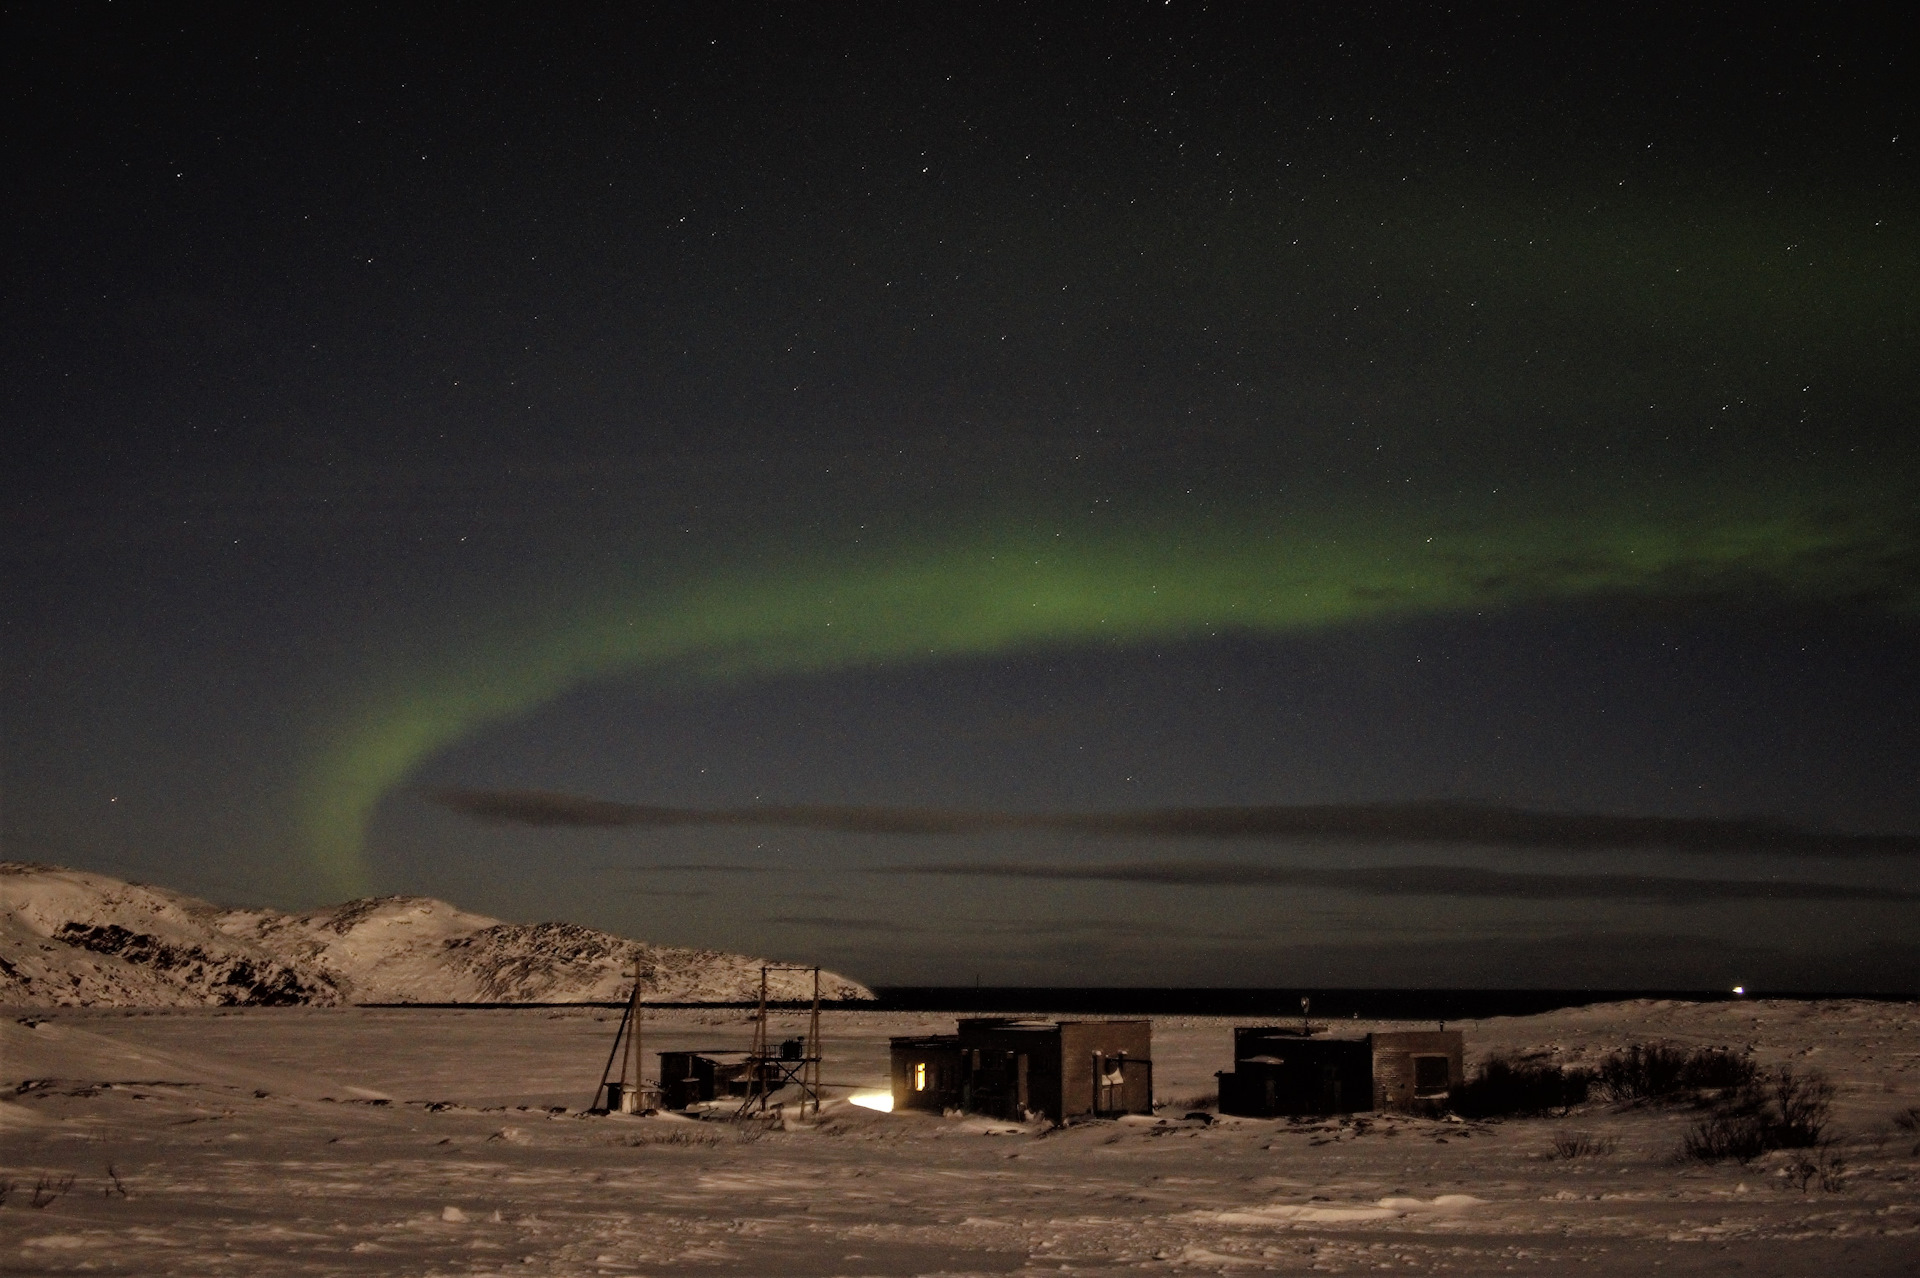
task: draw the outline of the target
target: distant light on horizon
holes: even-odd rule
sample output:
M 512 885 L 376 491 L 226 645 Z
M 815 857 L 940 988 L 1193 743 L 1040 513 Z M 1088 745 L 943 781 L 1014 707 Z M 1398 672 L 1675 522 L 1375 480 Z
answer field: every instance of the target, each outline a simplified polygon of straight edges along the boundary
M 1732 988 L 1733 995 L 1744 997 L 1746 993 L 1745 985 L 1738 985 Z

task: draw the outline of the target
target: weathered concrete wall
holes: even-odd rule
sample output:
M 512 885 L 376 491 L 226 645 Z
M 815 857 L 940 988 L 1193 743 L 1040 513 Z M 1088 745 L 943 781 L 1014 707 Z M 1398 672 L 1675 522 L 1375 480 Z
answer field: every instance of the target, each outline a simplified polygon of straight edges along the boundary
M 1464 1082 L 1464 1054 L 1463 1035 L 1458 1031 L 1428 1031 L 1377 1033 L 1368 1037 L 1373 1050 L 1374 1109 L 1410 1111 L 1444 1098 L 1445 1091 Z M 1416 1087 L 1417 1063 L 1420 1057 L 1444 1057 L 1446 1064 L 1445 1087 L 1423 1093 Z

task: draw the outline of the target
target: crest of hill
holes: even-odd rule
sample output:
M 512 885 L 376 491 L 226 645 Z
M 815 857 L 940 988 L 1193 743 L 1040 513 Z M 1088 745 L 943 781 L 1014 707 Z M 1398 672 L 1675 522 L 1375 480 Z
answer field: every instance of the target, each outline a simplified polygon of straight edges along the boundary
M 0 1005 L 55 1006 L 337 1005 L 350 1003 L 611 1001 L 627 997 L 637 958 L 646 998 L 679 1002 L 742 1001 L 758 997 L 762 959 L 719 951 L 654 945 L 567 923 L 515 924 L 476 914 L 432 898 L 401 896 L 366 899 L 300 913 L 223 907 L 168 890 L 53 866 L 0 861 Z M 791 1000 L 812 995 L 811 979 L 804 973 L 770 973 L 773 996 Z M 822 972 L 821 994 L 832 999 L 871 999 L 870 990 L 838 974 Z

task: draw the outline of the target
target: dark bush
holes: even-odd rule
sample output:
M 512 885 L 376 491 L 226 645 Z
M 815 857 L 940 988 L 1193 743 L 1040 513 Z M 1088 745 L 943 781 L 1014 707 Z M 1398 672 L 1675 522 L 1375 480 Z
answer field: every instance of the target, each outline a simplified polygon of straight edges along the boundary
M 1773 1149 L 1806 1149 L 1822 1147 L 1835 1088 L 1816 1070 L 1800 1076 L 1784 1066 L 1766 1080 L 1755 1080 L 1723 1097 L 1711 1114 L 1695 1123 L 1683 1141 L 1683 1152 L 1689 1157 L 1710 1162 L 1732 1158 L 1743 1163 Z
M 1617 1137 L 1597 1137 L 1589 1133 L 1576 1132 L 1557 1137 L 1552 1143 L 1552 1157 L 1568 1160 L 1611 1155 L 1617 1147 Z
M 1896 1128 L 1910 1136 L 1920 1136 L 1920 1107 L 1910 1106 L 1894 1115 L 1892 1121 Z M 1916 1143 L 1911 1151 L 1912 1155 L 1920 1156 L 1920 1143 Z
M 1710 1089 L 1724 1090 L 1745 1087 L 1754 1081 L 1758 1070 L 1750 1058 L 1723 1048 L 1684 1049 L 1670 1044 L 1636 1044 L 1610 1055 L 1600 1066 L 1595 1077 L 1602 1095 L 1616 1101 L 1664 1099 Z
M 1829 1119 L 1835 1088 L 1818 1070 L 1797 1076 L 1788 1067 L 1781 1067 L 1773 1077 L 1770 1110 L 1774 1125 L 1775 1148 L 1812 1148 L 1818 1146 Z
M 1687 1157 L 1704 1161 L 1720 1161 L 1731 1158 L 1745 1164 L 1769 1150 L 1769 1126 L 1765 1117 L 1758 1109 L 1723 1105 L 1707 1117 L 1696 1121 L 1683 1139 L 1683 1151 Z
M 1468 1118 L 1561 1113 L 1587 1100 L 1591 1084 L 1590 1072 L 1532 1061 L 1495 1058 L 1488 1060 L 1469 1081 L 1451 1090 L 1447 1104 L 1455 1113 Z

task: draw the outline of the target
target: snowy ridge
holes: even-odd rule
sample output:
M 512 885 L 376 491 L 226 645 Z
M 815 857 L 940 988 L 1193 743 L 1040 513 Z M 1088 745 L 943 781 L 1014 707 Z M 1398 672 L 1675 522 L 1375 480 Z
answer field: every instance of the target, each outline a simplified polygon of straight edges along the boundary
M 761 959 L 711 950 L 658 946 L 567 923 L 510 924 L 427 897 L 378 897 L 296 914 L 264 909 L 230 909 L 160 888 L 128 883 L 104 875 L 35 864 L 0 861 L 0 1004 L 34 1006 L 335 1005 L 349 1003 L 516 1002 L 608 1001 L 626 997 L 637 957 L 647 998 L 678 1002 L 740 1001 L 758 997 Z M 802 973 L 772 973 L 769 987 L 779 999 L 811 996 L 811 979 Z M 832 999 L 871 999 L 868 989 L 835 973 L 822 973 L 821 994 Z

